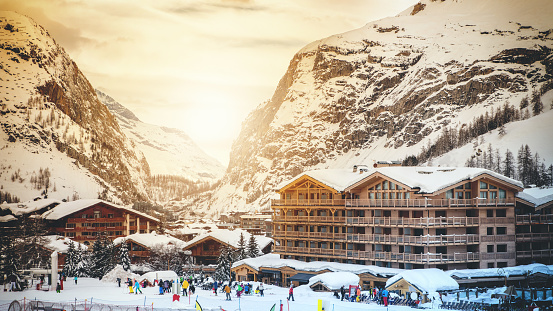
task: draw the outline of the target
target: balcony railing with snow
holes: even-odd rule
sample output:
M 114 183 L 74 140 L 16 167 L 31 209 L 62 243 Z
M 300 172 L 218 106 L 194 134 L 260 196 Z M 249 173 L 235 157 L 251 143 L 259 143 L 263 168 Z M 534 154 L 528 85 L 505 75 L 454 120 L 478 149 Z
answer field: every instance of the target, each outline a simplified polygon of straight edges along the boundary
M 516 224 L 553 224 L 553 215 L 549 214 L 545 215 L 517 215 L 516 218 Z
M 347 217 L 346 221 L 347 225 L 368 225 L 410 227 L 455 227 L 478 226 L 481 218 L 475 217 L 422 217 L 418 218 L 396 217 Z
M 474 244 L 479 244 L 479 235 L 475 234 L 449 235 L 434 235 L 416 236 L 394 235 L 383 235 L 361 234 L 347 234 L 347 241 L 356 242 L 364 242 L 378 244 L 392 244 L 415 245 L 429 245 L 433 246 L 444 245 L 452 245 L 459 244 L 463 245 Z
M 300 207 L 305 206 L 342 206 L 353 209 L 370 207 L 375 208 L 389 207 L 394 208 L 420 208 L 443 207 L 457 207 L 492 206 L 497 206 L 514 205 L 514 199 L 487 199 L 476 198 L 472 199 L 344 199 L 304 199 L 300 200 L 296 199 L 275 199 L 270 201 L 273 207 L 284 206 L 296 206 Z
M 331 249 L 316 248 L 298 247 L 276 246 L 274 251 L 277 253 L 305 256 L 321 255 L 326 256 L 345 257 L 349 259 L 363 260 L 407 263 L 424 264 L 456 263 L 477 262 L 480 260 L 480 254 L 469 252 L 465 253 L 437 254 L 432 253 L 420 254 L 402 253 L 380 252 L 353 250 Z

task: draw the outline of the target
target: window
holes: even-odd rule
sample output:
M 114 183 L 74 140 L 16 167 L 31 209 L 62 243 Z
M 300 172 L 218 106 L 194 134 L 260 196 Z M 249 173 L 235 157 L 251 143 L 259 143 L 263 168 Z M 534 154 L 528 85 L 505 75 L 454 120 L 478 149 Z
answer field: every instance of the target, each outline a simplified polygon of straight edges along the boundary
M 95 218 L 100 218 L 101 216 L 101 212 L 99 211 L 94 211 L 94 218 L 97 219 Z
M 488 268 L 494 268 L 495 267 L 494 262 L 489 262 L 487 265 Z
M 497 267 L 499 268 L 503 268 L 507 267 L 507 262 L 497 262 Z
M 487 245 L 487 252 L 489 253 L 493 253 L 494 251 L 494 245 Z
M 488 209 L 487 212 L 487 217 L 493 217 L 493 210 L 492 209 Z
M 74 229 L 76 226 L 76 224 L 74 223 L 67 223 L 66 225 L 66 229 Z
M 81 226 L 84 227 L 90 227 L 91 225 L 91 223 L 82 223 Z
M 447 190 L 446 193 L 446 199 L 450 199 L 454 198 L 454 191 L 452 188 L 451 190 Z
M 489 193 L 490 199 L 497 199 L 497 192 L 495 191 L 490 191 Z
M 465 185 L 465 189 L 471 189 L 471 183 L 466 183 Z
M 471 192 L 465 192 L 465 199 L 471 199 Z
M 443 228 L 438 228 L 440 229 L 436 229 L 436 235 L 447 235 L 447 229 Z
M 488 197 L 488 192 L 480 192 L 480 193 L 479 197 L 483 199 L 487 199 Z
M 291 193 L 286 193 L 286 200 L 290 200 L 291 198 Z
M 497 227 L 496 230 L 496 234 L 499 235 L 506 235 L 506 229 L 508 228 L 504 227 Z
M 108 214 L 108 216 L 107 214 L 108 218 L 114 218 L 114 214 Z
M 493 231 L 494 228 L 492 227 L 487 227 L 487 235 L 492 235 L 494 234 Z
M 505 244 L 498 244 L 497 247 L 497 252 L 503 253 L 507 252 L 507 245 Z
M 506 191 L 502 189 L 499 189 L 498 192 L 498 198 L 501 199 L 505 199 L 506 197 Z
M 480 184 L 480 189 L 487 189 L 488 184 L 484 182 L 480 181 L 479 186 Z
M 496 217 L 506 217 L 506 209 L 499 209 L 497 210 L 496 211 Z
M 388 190 L 388 181 L 384 181 L 383 184 L 383 190 Z
M 66 232 L 65 235 L 67 237 L 75 237 L 75 232 Z
M 443 254 L 447 254 L 447 246 L 438 246 L 440 247 L 436 247 L 436 253 Z
M 497 189 L 497 187 L 495 185 L 489 184 L 489 189 Z

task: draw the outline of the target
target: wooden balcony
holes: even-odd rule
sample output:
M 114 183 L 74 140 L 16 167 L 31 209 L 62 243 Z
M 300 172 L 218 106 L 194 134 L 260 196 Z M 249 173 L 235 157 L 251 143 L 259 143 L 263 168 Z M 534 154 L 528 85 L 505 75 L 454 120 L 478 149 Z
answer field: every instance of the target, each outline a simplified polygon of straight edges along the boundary
M 516 218 L 516 223 L 517 225 L 530 224 L 553 224 L 553 215 L 549 214 L 547 215 L 517 215 Z
M 492 225 L 494 224 L 501 225 L 510 224 L 514 224 L 515 220 L 515 217 L 484 217 L 480 219 L 480 223 L 483 224 L 488 224 Z
M 295 207 L 302 208 L 306 206 L 341 206 L 347 209 L 370 208 L 387 208 L 404 209 L 423 208 L 427 209 L 436 208 L 452 208 L 475 207 L 483 206 L 484 207 L 497 207 L 501 206 L 514 205 L 515 201 L 512 199 L 485 199 L 475 198 L 473 199 L 344 199 L 333 200 L 331 199 L 312 199 L 308 200 L 288 199 L 283 200 L 281 199 L 271 200 L 271 207 L 277 207 L 284 206 L 292 208 Z
M 516 234 L 516 242 L 527 242 L 548 241 L 553 241 L 553 232 L 550 232 L 546 233 L 520 233 Z
M 326 256 L 362 260 L 393 262 L 423 264 L 439 264 L 456 263 L 479 262 L 479 253 L 464 253 L 442 254 L 434 254 L 430 253 L 424 254 L 397 253 L 387 252 L 379 252 L 352 250 L 322 249 L 317 248 L 297 247 L 275 246 L 275 252 L 280 254 L 305 256 L 309 257 L 316 256 Z
M 337 241 L 346 239 L 346 233 L 319 232 L 315 232 L 295 231 L 273 231 L 273 238 L 290 238 L 313 239 L 318 239 L 335 240 Z
M 473 234 L 454 235 L 418 236 L 392 235 L 380 235 L 358 234 L 347 234 L 347 242 L 357 242 L 379 244 L 396 244 L 405 245 L 428 246 L 455 245 L 460 245 L 479 244 L 479 235 Z
M 482 236 L 481 239 L 482 242 L 514 242 L 515 240 L 515 235 L 485 235 L 487 236 Z
M 516 257 L 519 258 L 549 258 L 553 257 L 553 251 L 552 249 L 548 249 L 546 250 L 537 250 L 521 251 L 517 251 L 516 253 Z
M 503 252 L 499 253 L 481 253 L 480 256 L 481 260 L 502 260 L 515 259 L 515 253 L 513 252 Z
M 431 217 L 411 218 L 399 217 L 401 218 L 383 217 L 347 217 L 346 220 L 347 225 L 360 225 L 400 227 L 418 227 L 422 228 L 437 227 L 460 227 L 479 226 L 479 217 Z
M 339 224 L 343 225 L 345 222 L 345 217 L 331 216 L 280 216 L 272 219 L 274 223 L 288 223 L 286 222 L 295 223 L 328 223 Z

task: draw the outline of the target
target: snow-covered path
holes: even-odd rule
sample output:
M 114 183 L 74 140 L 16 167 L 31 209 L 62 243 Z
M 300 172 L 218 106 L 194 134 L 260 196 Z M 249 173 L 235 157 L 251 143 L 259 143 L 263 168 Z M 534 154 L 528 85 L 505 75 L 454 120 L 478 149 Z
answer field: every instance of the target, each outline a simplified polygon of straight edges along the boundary
M 180 297 L 180 302 L 172 302 L 172 294 L 159 295 L 157 286 L 143 289 L 143 294 L 129 294 L 125 286 L 119 287 L 114 283 L 106 283 L 90 278 L 80 278 L 76 286 L 71 279 L 64 283 L 64 290 L 59 295 L 54 291 L 44 292 L 33 288 L 22 292 L 0 292 L 0 304 L 7 304 L 13 300 L 21 300 L 25 298 L 31 300 L 39 300 L 53 302 L 63 302 L 72 303 L 76 299 L 80 302 L 95 303 L 132 306 L 143 306 L 157 308 L 169 308 L 183 310 L 195 310 L 194 301 L 196 297 L 204 310 L 219 310 L 223 309 L 229 311 L 242 310 L 246 311 L 269 310 L 273 304 L 277 304 L 276 310 L 279 310 L 278 304 L 282 300 L 283 310 L 300 311 L 309 310 L 316 311 L 319 299 L 329 301 L 330 310 L 338 311 L 359 310 L 386 310 L 384 307 L 374 304 L 364 304 L 339 301 L 333 297 L 331 293 L 314 292 L 306 286 L 300 286 L 294 290 L 295 301 L 290 301 L 289 306 L 286 299 L 289 289 L 266 285 L 265 297 L 254 296 L 243 296 L 239 301 L 233 292 L 233 301 L 225 301 L 224 293 L 216 296 L 210 291 L 198 289 L 189 302 L 188 297 Z M 399 311 L 413 310 L 404 306 L 392 306 L 388 310 Z

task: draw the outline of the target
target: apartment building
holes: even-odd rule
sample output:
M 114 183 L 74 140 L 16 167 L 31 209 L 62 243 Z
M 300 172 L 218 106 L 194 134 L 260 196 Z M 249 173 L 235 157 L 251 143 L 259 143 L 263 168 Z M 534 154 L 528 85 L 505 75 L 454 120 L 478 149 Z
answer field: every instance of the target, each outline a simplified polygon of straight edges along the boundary
M 278 186 L 279 199 L 272 201 L 275 247 L 275 252 L 284 258 L 306 261 L 327 261 L 409 269 L 434 267 L 442 269 L 495 268 L 514 266 L 516 262 L 515 209 L 516 194 L 524 189 L 520 182 L 488 170 L 477 168 L 468 168 L 380 166 L 376 163 L 373 167 L 354 165 L 353 169 L 319 170 L 306 172 Z

